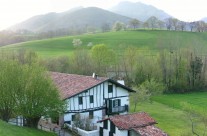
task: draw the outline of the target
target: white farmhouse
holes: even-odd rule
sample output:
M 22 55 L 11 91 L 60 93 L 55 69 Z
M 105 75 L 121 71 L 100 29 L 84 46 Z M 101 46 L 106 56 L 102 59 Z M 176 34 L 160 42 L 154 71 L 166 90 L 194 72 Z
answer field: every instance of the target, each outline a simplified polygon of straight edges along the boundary
M 130 127 L 124 131 L 121 130 L 113 120 L 116 118 L 122 118 L 122 115 L 127 121 L 128 116 L 133 120 L 133 117 L 137 118 L 142 118 L 142 116 L 135 116 L 128 115 L 129 103 L 129 92 L 136 92 L 122 84 L 124 82 L 118 82 L 111 79 L 102 77 L 98 77 L 97 75 L 93 74 L 93 76 L 87 76 L 71 74 L 61 73 L 55 72 L 51 72 L 51 76 L 60 93 L 62 99 L 68 103 L 67 111 L 65 113 L 63 117 L 63 122 L 67 124 L 71 127 L 76 126 L 78 129 L 78 133 L 85 136 L 125 136 L 134 135 L 134 132 L 136 132 L 136 128 L 131 131 L 132 128 Z M 140 123 L 138 119 L 136 123 Z M 106 127 L 106 124 L 109 124 L 108 127 Z M 89 130 L 88 132 L 82 129 Z M 148 124 L 144 124 L 147 126 Z

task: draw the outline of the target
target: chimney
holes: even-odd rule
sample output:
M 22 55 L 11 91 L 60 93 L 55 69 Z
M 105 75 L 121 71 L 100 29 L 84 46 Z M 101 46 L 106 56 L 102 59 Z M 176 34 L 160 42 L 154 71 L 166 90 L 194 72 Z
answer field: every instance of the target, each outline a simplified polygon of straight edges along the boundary
M 93 73 L 92 77 L 95 79 L 97 79 L 98 75 L 94 73 Z
M 117 80 L 117 82 L 123 85 L 125 85 L 125 84 L 124 80 Z

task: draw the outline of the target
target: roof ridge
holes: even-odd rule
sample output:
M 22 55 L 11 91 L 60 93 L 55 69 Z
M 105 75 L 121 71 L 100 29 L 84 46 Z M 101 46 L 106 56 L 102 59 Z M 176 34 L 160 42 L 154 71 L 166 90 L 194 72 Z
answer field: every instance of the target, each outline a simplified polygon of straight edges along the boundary
M 59 72 L 49 71 L 50 73 L 54 73 L 66 75 L 70 75 L 79 76 L 87 77 L 91 77 L 94 78 L 92 76 L 86 75 L 73 74 L 69 73 L 65 73 Z M 110 78 L 102 76 L 98 76 L 98 77 L 103 78 L 110 79 Z

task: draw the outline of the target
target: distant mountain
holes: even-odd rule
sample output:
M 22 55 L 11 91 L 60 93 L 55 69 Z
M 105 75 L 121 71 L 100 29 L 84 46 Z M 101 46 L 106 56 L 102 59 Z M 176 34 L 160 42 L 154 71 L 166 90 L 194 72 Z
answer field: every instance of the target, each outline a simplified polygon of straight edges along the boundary
M 35 32 L 41 32 L 52 31 L 62 29 L 80 29 L 88 27 L 100 28 L 105 24 L 111 25 L 117 21 L 128 23 L 131 18 L 120 15 L 117 14 L 109 11 L 94 7 L 84 8 L 80 7 L 75 9 L 60 13 L 47 13 L 49 14 L 35 16 L 23 22 L 11 27 L 12 30 L 24 29 Z
M 207 17 L 200 19 L 206 23 L 207 23 Z
M 118 14 L 125 16 L 132 17 L 130 18 L 135 18 L 141 21 L 146 21 L 149 17 L 154 16 L 161 20 L 165 20 L 163 19 L 171 17 L 170 15 L 161 10 L 156 8 L 156 7 L 149 5 L 144 4 L 139 2 L 135 3 L 126 1 L 125 2 L 121 2 L 117 5 L 111 8 L 110 11 L 111 11 Z

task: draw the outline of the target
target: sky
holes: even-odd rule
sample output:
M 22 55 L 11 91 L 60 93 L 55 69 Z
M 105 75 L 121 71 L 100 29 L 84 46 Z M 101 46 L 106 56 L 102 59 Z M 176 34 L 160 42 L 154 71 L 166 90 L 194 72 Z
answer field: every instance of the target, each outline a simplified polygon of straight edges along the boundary
M 191 22 L 189 21 L 195 21 L 207 16 L 206 0 L 0 0 L 0 30 L 4 29 L 17 23 L 19 23 L 31 17 L 36 15 L 45 14 L 49 12 L 61 12 L 66 11 L 72 8 L 81 6 L 85 7 L 89 7 L 93 6 L 98 7 L 105 9 L 108 9 L 114 6 L 120 2 L 123 1 L 141 2 L 150 5 L 152 5 L 179 19 L 179 20 Z

